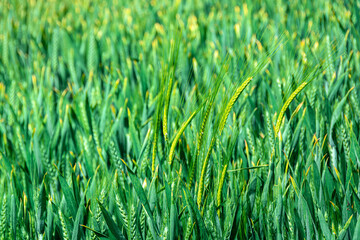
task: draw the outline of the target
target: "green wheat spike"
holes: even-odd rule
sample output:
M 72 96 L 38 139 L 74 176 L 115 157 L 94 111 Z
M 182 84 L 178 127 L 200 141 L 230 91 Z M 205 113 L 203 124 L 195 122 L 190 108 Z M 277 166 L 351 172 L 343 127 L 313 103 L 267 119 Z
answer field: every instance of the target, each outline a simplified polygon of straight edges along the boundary
M 87 60 L 87 67 L 89 72 L 94 71 L 95 71 L 97 63 L 97 56 L 96 43 L 95 34 L 93 28 L 91 28 L 91 29 L 88 36 L 88 41 Z
M 51 62 L 53 71 L 57 71 L 58 65 L 58 54 L 59 50 L 60 38 L 59 29 L 57 28 L 55 28 L 52 37 L 52 45 L 51 58 Z
M 59 210 L 59 216 L 58 214 L 60 221 L 62 230 L 63 238 L 64 240 L 68 240 L 70 239 L 69 237 L 69 233 L 67 229 L 67 228 L 63 214 L 61 210 Z
M 7 206 L 7 197 L 6 194 L 3 198 L 1 211 L 0 220 L 0 239 L 3 240 L 7 239 L 7 213 L 8 215 Z

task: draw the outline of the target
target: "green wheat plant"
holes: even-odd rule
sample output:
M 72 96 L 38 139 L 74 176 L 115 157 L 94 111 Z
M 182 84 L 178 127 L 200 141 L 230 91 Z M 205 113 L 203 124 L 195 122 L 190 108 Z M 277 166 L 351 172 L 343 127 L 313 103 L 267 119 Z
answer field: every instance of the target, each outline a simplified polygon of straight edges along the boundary
M 359 1 L 345 1 L 221 1 L 139 0 L 133 1 L 1 0 L 0 8 L 0 239 L 72 240 L 129 239 L 139 240 L 212 239 L 312 239 L 341 240 L 360 239 L 360 143 L 360 68 Z

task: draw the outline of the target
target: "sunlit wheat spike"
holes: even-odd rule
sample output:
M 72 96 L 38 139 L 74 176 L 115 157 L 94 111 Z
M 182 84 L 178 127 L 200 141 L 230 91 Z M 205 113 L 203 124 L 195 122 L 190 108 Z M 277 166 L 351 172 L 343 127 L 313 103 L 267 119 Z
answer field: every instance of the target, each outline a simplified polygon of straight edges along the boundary
M 275 128 L 275 135 L 276 137 L 279 131 L 282 120 L 283 117 L 286 111 L 290 104 L 297 95 L 307 86 L 308 82 L 303 82 L 300 86 L 296 88 L 296 89 L 290 96 L 286 101 L 281 109 L 281 110 L 278 116 Z
M 221 201 L 222 189 L 224 184 L 227 168 L 228 164 L 225 164 L 222 171 L 218 187 L 216 203 L 217 203 L 217 207 L 219 207 L 221 203 Z M 219 208 L 217 212 L 219 217 L 220 217 L 220 210 Z
M 197 197 L 197 203 L 199 207 L 201 205 L 203 194 L 202 196 L 204 185 L 204 180 L 206 171 L 211 154 L 212 150 L 216 140 L 215 137 L 213 137 L 210 143 L 210 145 L 205 158 L 203 164 L 201 172 L 199 185 Z
M 223 130 L 227 119 L 230 112 L 236 101 L 239 97 L 240 95 L 253 78 L 252 77 L 248 77 L 235 91 L 235 92 L 230 99 L 226 107 L 221 119 L 218 132 L 219 132 L 220 136 Z
M 199 111 L 200 111 L 201 107 L 200 107 L 192 113 L 189 117 L 182 125 L 175 136 L 170 148 L 169 154 L 168 157 L 170 166 L 172 164 L 175 151 L 176 146 L 181 136 L 185 130 L 186 128 Z

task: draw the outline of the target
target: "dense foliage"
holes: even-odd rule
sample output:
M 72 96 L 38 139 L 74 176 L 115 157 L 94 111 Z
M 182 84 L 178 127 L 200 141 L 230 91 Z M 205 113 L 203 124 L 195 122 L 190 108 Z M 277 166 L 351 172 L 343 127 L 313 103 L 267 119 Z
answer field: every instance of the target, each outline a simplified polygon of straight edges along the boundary
M 360 144 L 360 51 L 360 0 L 339 1 L 277 0 L 240 2 L 231 0 L 222 1 L 114 0 L 98 1 L 77 0 L 0 0 L 0 239 L 309 239 L 360 239 Z

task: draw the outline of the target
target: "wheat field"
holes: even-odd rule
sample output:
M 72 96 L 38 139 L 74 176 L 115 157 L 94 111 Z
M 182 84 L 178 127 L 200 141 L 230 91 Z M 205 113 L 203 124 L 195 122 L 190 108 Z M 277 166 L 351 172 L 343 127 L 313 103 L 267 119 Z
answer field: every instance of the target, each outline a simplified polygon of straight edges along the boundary
M 0 240 L 11 239 L 137 239 L 141 240 L 160 239 L 327 239 L 360 239 L 360 103 L 360 0 L 337 1 L 281 0 L 250 1 L 122 0 L 1 0 L 0 7 Z

